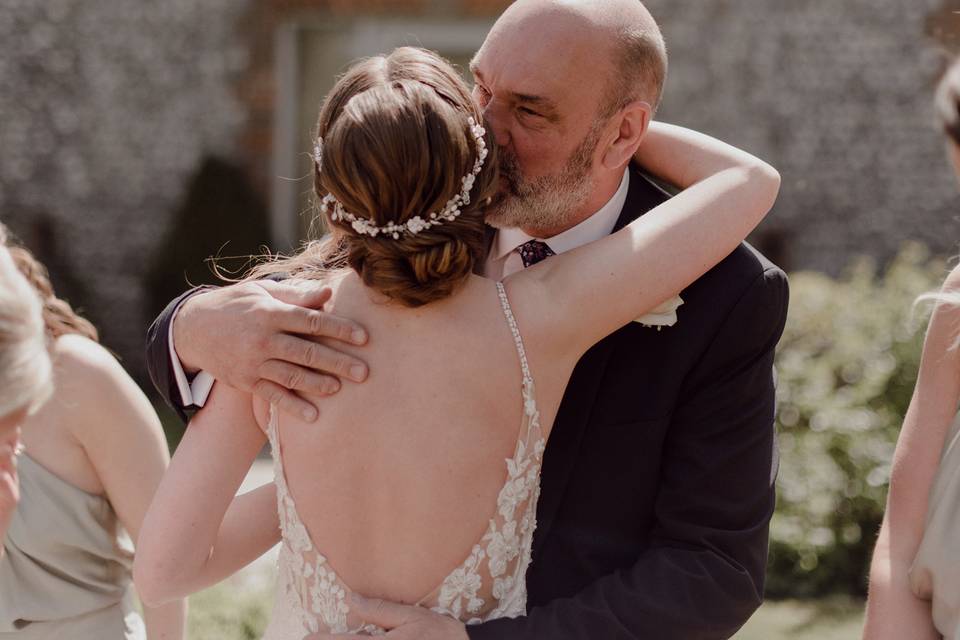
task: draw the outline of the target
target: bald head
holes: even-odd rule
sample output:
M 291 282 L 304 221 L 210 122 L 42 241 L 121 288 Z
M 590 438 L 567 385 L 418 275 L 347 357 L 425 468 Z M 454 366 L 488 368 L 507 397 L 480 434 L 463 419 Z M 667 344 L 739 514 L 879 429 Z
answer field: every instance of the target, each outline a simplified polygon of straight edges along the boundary
M 656 23 L 640 0 L 515 0 L 501 16 L 500 20 L 514 20 L 533 19 L 539 21 L 565 17 L 579 22 L 581 27 L 590 26 L 602 29 L 615 29 L 624 25 L 632 25 L 639 28 L 656 29 Z
M 497 206 L 487 210 L 487 222 L 499 228 L 518 227 L 534 237 L 549 238 L 572 227 L 601 209 L 621 186 L 627 166 L 638 148 L 659 100 L 666 73 L 666 52 L 658 26 L 639 0 L 516 0 L 497 21 L 471 63 L 475 97 L 499 147 L 503 198 Z
M 660 102 L 667 71 L 667 51 L 659 26 L 640 0 L 517 0 L 504 12 L 491 31 L 491 38 L 499 35 L 508 38 L 538 31 L 543 39 L 557 49 L 574 46 L 593 53 L 594 66 L 603 65 L 607 74 L 605 97 L 601 106 L 601 116 L 609 116 L 633 100 L 645 100 L 655 109 Z

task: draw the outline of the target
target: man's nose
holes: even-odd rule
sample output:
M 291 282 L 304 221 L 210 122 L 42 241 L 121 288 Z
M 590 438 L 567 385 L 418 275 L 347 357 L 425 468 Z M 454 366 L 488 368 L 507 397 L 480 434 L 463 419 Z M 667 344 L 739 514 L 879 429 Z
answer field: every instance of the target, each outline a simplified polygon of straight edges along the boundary
M 483 116 L 488 128 L 492 131 L 495 141 L 499 147 L 505 147 L 509 145 L 510 141 L 509 129 L 506 125 L 506 118 L 502 108 L 497 104 L 496 100 L 490 100 L 483 110 Z

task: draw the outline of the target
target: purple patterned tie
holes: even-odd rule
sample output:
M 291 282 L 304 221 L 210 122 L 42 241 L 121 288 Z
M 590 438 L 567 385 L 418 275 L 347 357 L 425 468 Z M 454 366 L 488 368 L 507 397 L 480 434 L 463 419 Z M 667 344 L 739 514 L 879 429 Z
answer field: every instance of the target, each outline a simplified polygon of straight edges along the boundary
M 541 241 L 535 240 L 531 240 L 517 248 L 525 269 L 545 259 L 555 255 L 555 253 L 548 245 Z

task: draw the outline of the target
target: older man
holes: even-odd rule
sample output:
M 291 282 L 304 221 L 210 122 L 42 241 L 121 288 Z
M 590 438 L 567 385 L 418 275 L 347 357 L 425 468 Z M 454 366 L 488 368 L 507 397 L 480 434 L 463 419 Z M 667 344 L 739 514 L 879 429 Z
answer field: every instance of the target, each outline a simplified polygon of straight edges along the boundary
M 390 636 L 401 639 L 718 639 L 731 637 L 761 603 L 775 471 L 773 352 L 786 320 L 787 288 L 784 273 L 745 244 L 680 295 L 683 306 L 626 326 L 588 351 L 572 375 L 546 451 L 532 564 L 528 573 L 529 615 L 468 627 L 421 609 L 381 602 L 354 602 L 364 618 L 392 629 Z M 638 0 L 518 0 L 498 20 L 472 63 L 476 97 L 501 149 L 505 197 L 487 218 L 496 231 L 484 270 L 493 279 L 610 234 L 665 200 L 667 196 L 633 168 L 610 160 L 631 155 L 606 152 L 618 145 L 639 144 L 636 127 L 645 127 L 661 96 L 667 65 L 665 46 L 656 23 Z M 229 287 L 176 299 L 151 328 L 151 360 L 155 382 L 180 410 L 200 403 L 206 374 L 189 387 L 177 361 L 279 403 L 283 409 L 315 416 L 317 409 L 293 392 L 335 393 L 341 378 L 363 381 L 365 364 L 292 334 L 315 334 L 361 343 L 365 332 L 352 322 L 303 307 L 322 305 L 324 293 L 269 282 Z

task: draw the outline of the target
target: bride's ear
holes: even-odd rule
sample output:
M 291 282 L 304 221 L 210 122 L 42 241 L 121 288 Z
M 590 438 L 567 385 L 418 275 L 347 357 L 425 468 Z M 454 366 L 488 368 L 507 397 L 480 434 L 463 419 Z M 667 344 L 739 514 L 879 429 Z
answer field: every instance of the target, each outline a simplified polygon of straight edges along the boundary
M 652 117 L 652 109 L 649 103 L 642 101 L 633 101 L 612 118 L 617 124 L 612 141 L 608 144 L 601 159 L 602 165 L 607 169 L 618 169 L 629 163 L 637 151 L 643 138 L 647 131 Z

